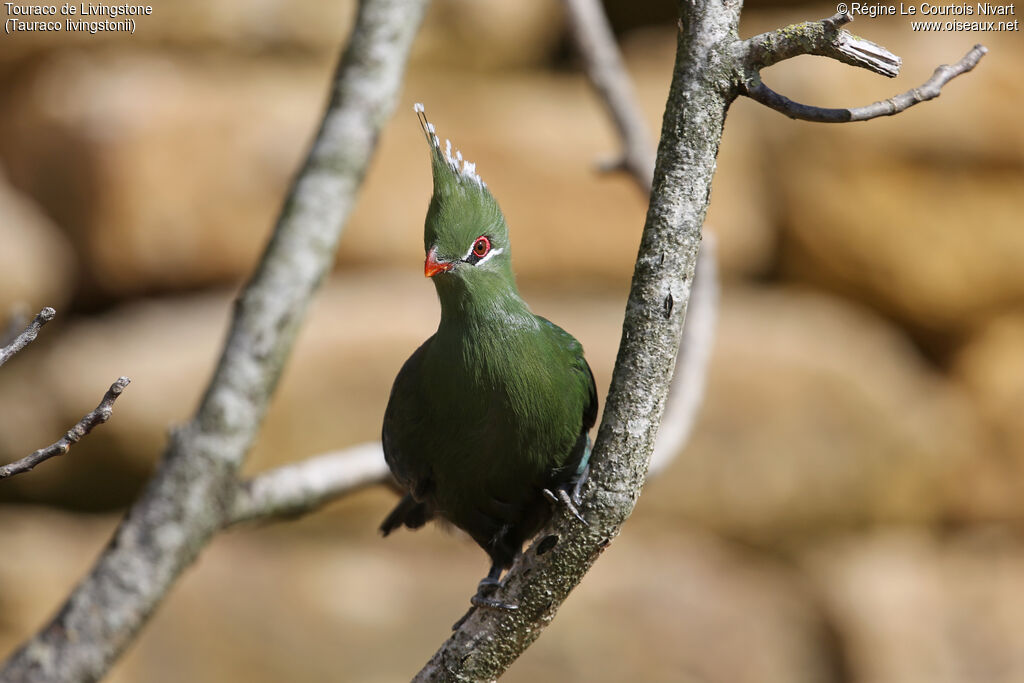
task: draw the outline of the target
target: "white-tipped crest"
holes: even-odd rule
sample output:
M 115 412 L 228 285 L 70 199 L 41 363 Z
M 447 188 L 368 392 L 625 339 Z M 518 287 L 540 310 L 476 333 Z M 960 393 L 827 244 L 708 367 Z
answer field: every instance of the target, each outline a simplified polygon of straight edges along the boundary
M 479 188 L 487 187 L 477 173 L 475 164 L 463 159 L 462 152 L 456 149 L 453 157 L 450 139 L 445 140 L 445 147 L 442 152 L 439 138 L 436 133 L 435 126 L 427 120 L 423 103 L 415 103 L 413 108 L 429 143 L 439 152 L 451 170 L 462 178 L 476 183 Z

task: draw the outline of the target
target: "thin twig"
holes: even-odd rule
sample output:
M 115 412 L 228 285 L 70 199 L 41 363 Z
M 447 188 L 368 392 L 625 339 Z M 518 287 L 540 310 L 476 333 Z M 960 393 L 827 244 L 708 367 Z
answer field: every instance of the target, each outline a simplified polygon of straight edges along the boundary
M 228 519 L 238 471 L 256 435 L 311 298 L 333 263 L 336 247 L 382 129 L 394 108 L 411 45 L 426 6 L 426 0 L 361 0 L 351 36 L 335 74 L 330 101 L 314 143 L 287 196 L 272 237 L 253 276 L 238 299 L 220 360 L 195 416 L 173 434 L 156 474 L 122 521 L 110 543 L 49 624 L 18 649 L 0 672 L 0 681 L 59 683 L 99 680 L 130 643 L 182 573 Z
M 12 343 L 25 327 L 28 323 L 27 314 L 27 308 L 23 305 L 19 304 L 14 306 L 8 316 L 4 330 L 0 335 L 0 347 L 4 347 Z
M 622 142 L 621 157 L 616 162 L 602 166 L 602 170 L 624 170 L 632 176 L 646 194 L 650 194 L 654 165 L 654 152 L 642 110 L 637 103 L 633 87 L 603 8 L 598 0 L 564 0 L 571 35 L 581 58 L 588 79 L 595 89 L 616 127 Z
M 0 480 L 29 471 L 39 464 L 53 457 L 65 454 L 97 425 L 107 422 L 112 413 L 113 404 L 130 382 L 129 378 L 122 376 L 111 385 L 96 408 L 88 413 L 59 440 L 47 447 L 40 449 L 20 460 L 0 467 Z
M 371 485 L 387 482 L 389 475 L 381 444 L 374 442 L 316 456 L 295 464 L 277 468 L 240 483 L 233 504 L 227 524 L 282 517 L 291 517 L 308 513 L 341 496 Z
M 51 321 L 55 316 L 55 309 L 49 307 L 45 307 L 38 313 L 28 327 L 9 344 L 0 350 L 0 366 L 4 365 L 8 360 L 30 343 L 35 340 L 42 326 Z
M 936 68 L 931 78 L 919 87 L 885 100 L 862 107 L 845 109 L 841 108 L 823 108 L 797 103 L 772 90 L 762 83 L 758 83 L 747 89 L 745 95 L 791 118 L 824 123 L 841 123 L 867 120 L 883 116 L 895 115 L 915 105 L 935 98 L 940 95 L 942 87 L 952 79 L 973 69 L 988 51 L 983 45 L 977 45 L 954 65 L 942 65 Z
M 863 68 L 888 77 L 895 77 L 899 72 L 902 62 L 900 58 L 885 48 L 839 28 L 853 20 L 853 15 L 838 13 L 831 17 L 817 21 L 799 23 L 755 36 L 738 44 L 742 59 L 751 71 L 755 72 L 784 60 L 801 55 L 813 55 L 829 57 L 852 66 Z

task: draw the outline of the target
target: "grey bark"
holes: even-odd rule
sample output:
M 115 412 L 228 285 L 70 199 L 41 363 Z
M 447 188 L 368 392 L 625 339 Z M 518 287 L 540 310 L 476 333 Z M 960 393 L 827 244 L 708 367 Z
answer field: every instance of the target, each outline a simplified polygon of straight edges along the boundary
M 54 318 L 56 313 L 54 308 L 46 307 L 39 312 L 25 330 L 20 333 L 8 344 L 0 349 L 0 366 L 4 365 L 6 362 L 30 343 L 35 340 L 42 326 L 49 322 Z
M 308 513 L 343 495 L 368 486 L 386 482 L 390 476 L 384 457 L 381 443 L 374 442 L 316 456 L 295 464 L 276 468 L 239 484 L 233 503 L 228 524 L 279 517 L 293 517 Z
M 952 65 L 941 65 L 937 67 L 930 79 L 919 87 L 867 106 L 851 108 L 825 108 L 797 103 L 774 91 L 761 82 L 752 83 L 745 92 L 747 96 L 791 118 L 824 123 L 840 123 L 860 121 L 898 114 L 915 105 L 938 97 L 944 85 L 954 78 L 973 69 L 987 52 L 987 48 L 977 44 L 960 60 Z
M 51 458 L 66 454 L 72 446 L 82 439 L 98 425 L 107 422 L 112 414 L 113 404 L 130 382 L 127 377 L 120 377 L 109 388 L 95 409 L 83 416 L 65 435 L 49 446 L 37 450 L 31 454 L 19 460 L 0 467 L 0 480 L 19 474 L 28 472 L 41 463 Z
M 304 166 L 293 185 L 259 267 L 237 301 L 226 344 L 216 370 L 194 418 L 173 433 L 157 473 L 122 522 L 110 544 L 50 623 L 12 655 L 0 673 L 2 681 L 97 681 L 133 638 L 182 572 L 229 517 L 238 470 L 256 434 L 311 297 L 333 261 L 334 251 L 381 129 L 393 109 L 410 46 L 423 14 L 425 0 L 362 0 L 352 35 L 337 72 L 327 113 Z
M 845 123 L 898 114 L 912 106 L 938 97 L 944 85 L 954 78 L 972 70 L 988 51 L 983 45 L 976 45 L 960 60 L 951 66 L 941 64 L 922 86 L 867 106 L 852 108 L 823 108 L 797 103 L 774 91 L 762 82 L 759 70 L 787 59 L 804 54 L 824 56 L 889 77 L 897 76 L 902 63 L 901 59 L 883 47 L 848 32 L 840 27 L 854 20 L 852 15 L 840 13 L 828 18 L 813 22 L 805 22 L 755 36 L 737 45 L 735 54 L 742 67 L 742 94 L 791 118 L 824 123 Z

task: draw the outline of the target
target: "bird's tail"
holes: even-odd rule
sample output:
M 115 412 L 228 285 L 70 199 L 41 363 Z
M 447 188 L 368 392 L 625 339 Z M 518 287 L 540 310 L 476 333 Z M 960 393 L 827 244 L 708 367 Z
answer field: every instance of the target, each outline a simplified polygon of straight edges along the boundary
M 410 494 L 406 494 L 388 515 L 379 527 L 383 536 L 387 536 L 394 530 L 404 525 L 412 530 L 422 527 L 433 515 L 425 503 L 417 502 Z

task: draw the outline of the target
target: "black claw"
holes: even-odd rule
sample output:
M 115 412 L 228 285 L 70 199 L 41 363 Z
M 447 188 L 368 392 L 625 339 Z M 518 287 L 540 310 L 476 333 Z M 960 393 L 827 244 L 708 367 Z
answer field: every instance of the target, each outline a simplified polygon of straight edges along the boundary
M 581 514 L 577 506 L 581 501 L 578 495 L 578 490 L 581 484 L 576 484 L 571 495 L 566 487 L 559 487 L 553 490 L 549 489 L 543 489 L 543 493 L 547 499 L 554 504 L 563 506 L 577 519 L 585 525 L 589 525 Z
M 477 592 L 470 598 L 470 602 L 473 606 L 453 627 L 453 631 L 461 626 L 477 607 L 505 611 L 514 611 L 518 609 L 517 605 L 500 601 L 491 597 L 501 585 L 500 580 L 496 577 L 500 576 L 500 567 L 492 567 L 491 572 L 479 582 Z
M 582 490 L 584 483 L 589 479 L 590 467 L 588 463 L 576 478 L 572 493 L 572 500 L 577 506 L 582 504 Z
M 500 580 L 491 576 L 487 576 L 479 582 L 476 596 L 485 597 L 494 593 L 500 585 Z

